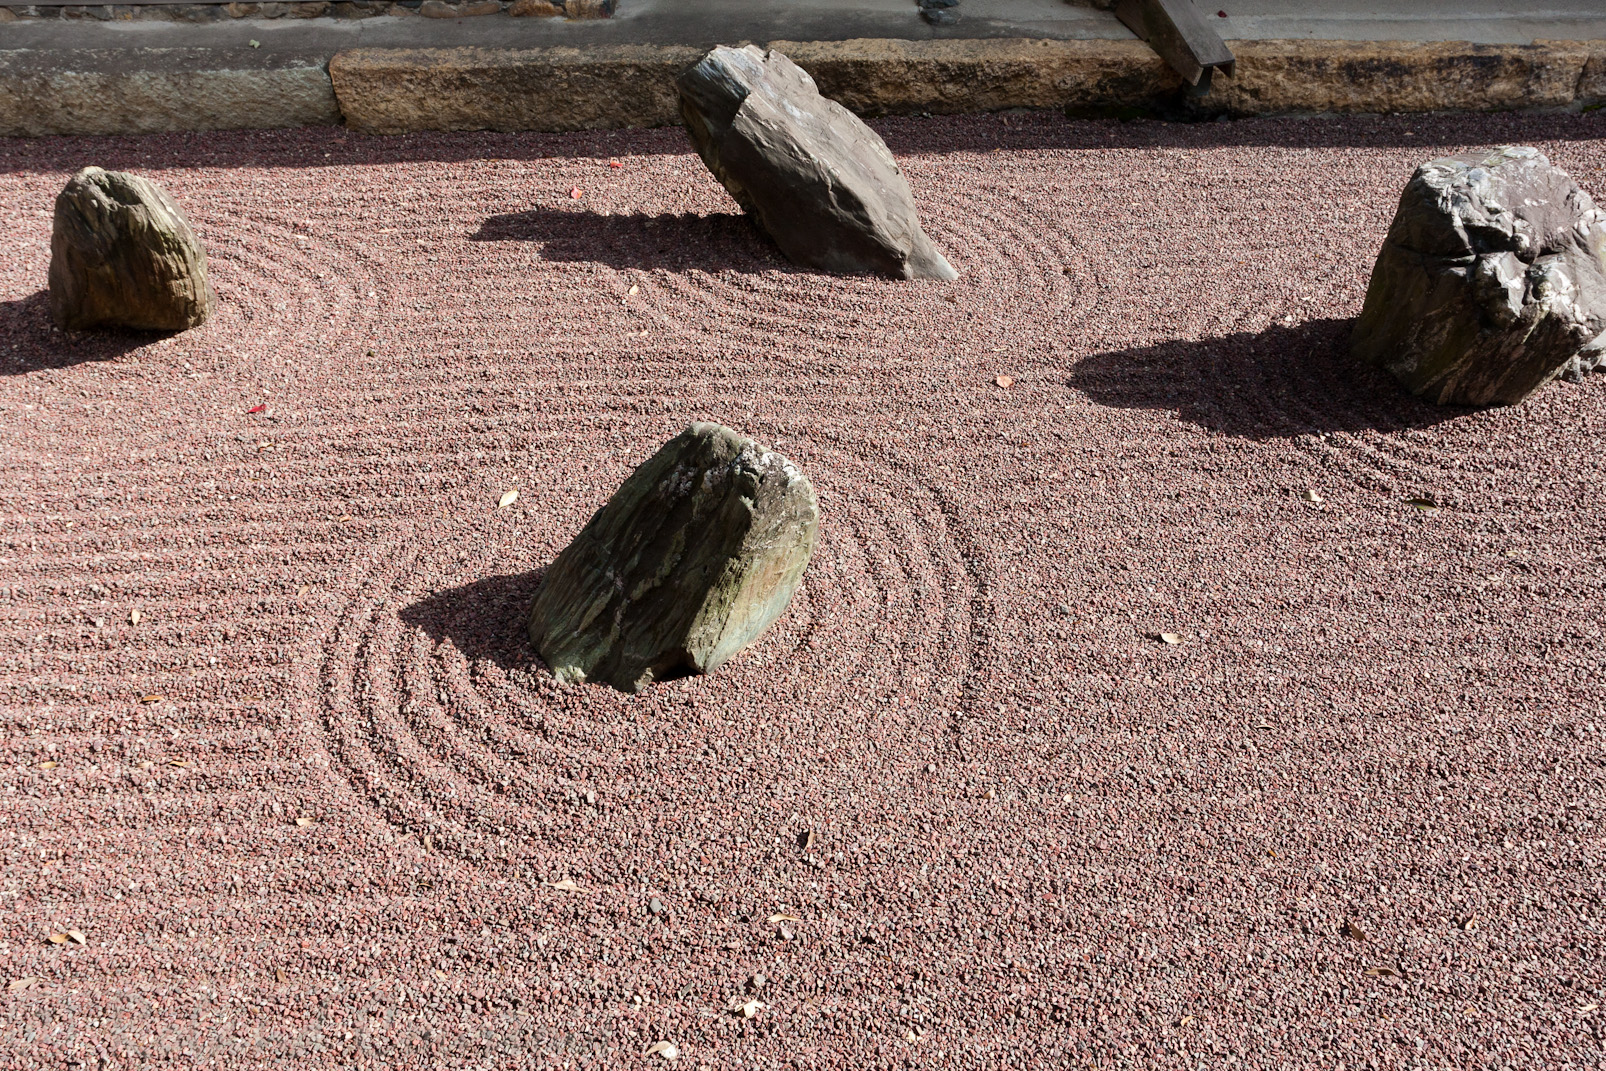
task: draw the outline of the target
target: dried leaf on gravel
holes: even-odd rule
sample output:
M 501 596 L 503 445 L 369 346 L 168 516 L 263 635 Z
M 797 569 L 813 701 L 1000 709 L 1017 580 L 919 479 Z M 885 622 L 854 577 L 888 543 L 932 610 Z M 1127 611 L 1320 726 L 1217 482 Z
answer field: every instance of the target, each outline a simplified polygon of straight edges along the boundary
M 304 827 L 309 826 L 317 820 L 311 817 L 302 816 L 295 818 L 295 824 L 299 827 Z
M 299 586 L 296 594 L 298 597 L 306 595 L 310 589 L 310 586 L 304 584 Z
M 1315 504 L 1321 504 L 1324 500 L 1323 496 L 1314 489 L 1308 489 L 1301 492 L 1299 497 L 1306 503 Z
M 1360 928 L 1353 920 L 1346 920 L 1342 927 L 1342 934 L 1358 942 L 1364 942 L 1367 938 L 1365 931 Z
M 136 608 L 131 610 L 128 620 L 130 625 L 138 625 L 141 619 L 142 615 L 140 610 Z
M 1166 632 L 1157 634 L 1156 638 L 1161 642 L 1167 645 L 1180 645 L 1183 637 L 1179 634 Z
M 498 501 L 498 508 L 505 508 L 516 502 L 519 496 L 519 492 L 515 489 L 505 492 Z
M 633 284 L 628 290 L 628 294 L 632 296 L 639 294 L 640 289 L 638 285 Z
M 178 759 L 177 758 L 168 760 L 168 766 L 184 768 L 192 765 L 191 760 Z
M 1400 972 L 1392 968 L 1384 966 L 1385 967 L 1378 967 L 1370 968 L 1363 972 L 1366 977 L 1400 977 Z
M 737 1006 L 734 1010 L 740 1014 L 743 1019 L 750 1019 L 756 1016 L 758 1012 L 770 1006 L 761 1001 L 754 999 L 745 1002 Z
M 37 987 L 42 980 L 39 976 L 27 976 L 11 980 L 8 984 L 8 992 L 13 993 L 23 992 Z
M 87 937 L 82 931 L 75 929 L 70 929 L 66 931 L 66 936 L 75 943 L 81 945 L 87 944 Z
M 768 920 L 769 924 L 774 924 L 782 922 L 801 922 L 801 919 L 793 915 L 782 913 L 771 914 Z
M 1194 1022 L 1194 1016 L 1190 1015 L 1183 1016 L 1178 1025 L 1181 1026 L 1187 1026 Z
M 1458 927 L 1465 932 L 1470 932 L 1478 929 L 1479 921 L 1477 915 L 1469 915 L 1460 917 L 1455 920 Z
M 59 945 L 66 944 L 69 940 L 67 933 L 51 933 L 47 939 L 50 943 Z
M 1440 507 L 1439 504 L 1431 498 L 1421 497 L 1414 497 L 1407 500 L 1407 503 L 1425 512 L 1437 511 Z
M 47 770 L 58 768 L 59 763 L 53 760 L 48 760 L 39 764 L 39 768 Z
M 557 882 L 543 882 L 543 885 L 556 890 L 570 892 L 582 892 L 586 891 L 570 879 L 563 879 Z
M 280 984 L 287 982 L 287 976 L 282 968 L 275 968 L 275 978 Z
M 799 848 L 806 850 L 813 848 L 817 842 L 818 838 L 816 833 L 812 830 L 808 830 L 798 834 L 797 839 L 797 843 Z
M 1005 388 L 1011 387 L 1015 381 L 1011 376 L 1002 374 L 995 377 L 994 382 L 998 387 Z
M 659 1055 L 667 1061 L 675 1061 L 679 1055 L 678 1047 L 674 1043 L 666 1041 L 658 1041 L 647 1050 L 647 1055 Z
M 161 702 L 164 697 L 158 694 L 149 694 L 141 697 L 138 701 L 143 704 L 151 704 Z

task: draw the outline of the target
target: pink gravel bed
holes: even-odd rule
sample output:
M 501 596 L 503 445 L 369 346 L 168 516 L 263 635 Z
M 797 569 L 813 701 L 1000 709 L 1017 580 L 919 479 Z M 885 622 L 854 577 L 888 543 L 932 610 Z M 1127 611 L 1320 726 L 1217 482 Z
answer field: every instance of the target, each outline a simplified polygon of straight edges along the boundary
M 336 130 L 0 142 L 0 982 L 0 1067 L 671 1067 L 766 1067 L 1596 1067 L 1603 1058 L 1601 872 L 1606 375 L 1486 413 L 1430 408 L 1346 359 L 1346 335 L 1400 190 L 1417 162 L 1470 147 L 1532 142 L 1606 201 L 1606 121 L 1597 116 L 1351 119 L 1186 126 L 1073 122 L 1050 115 L 884 121 L 933 238 L 963 274 L 953 285 L 826 277 L 789 270 L 674 132 L 364 138 Z M 694 418 L 729 423 L 792 456 L 820 492 L 822 545 L 789 612 L 759 644 L 715 676 L 664 683 L 638 697 L 554 683 L 522 635 L 538 574 L 631 468 Z M 214 322 L 179 337 L 62 335 L 43 301 L 53 197 L 74 169 L 89 163 L 144 172 L 177 197 L 209 251 L 220 302 Z

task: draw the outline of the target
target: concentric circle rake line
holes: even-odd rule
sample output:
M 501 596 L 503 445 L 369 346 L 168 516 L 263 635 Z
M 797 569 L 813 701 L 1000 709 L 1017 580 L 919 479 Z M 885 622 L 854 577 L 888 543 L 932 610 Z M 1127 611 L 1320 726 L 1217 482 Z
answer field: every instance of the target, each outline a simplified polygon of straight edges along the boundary
M 709 323 L 718 324 L 718 334 L 731 347 L 770 351 L 787 340 L 863 342 L 882 332 L 858 306 L 877 302 L 872 286 L 886 282 L 858 277 L 842 277 L 773 271 L 756 277 L 728 271 L 710 272 L 696 270 L 684 272 L 654 272 L 643 276 L 640 308 L 656 322 L 659 330 L 679 336 L 704 337 Z
M 941 646 L 939 629 L 946 615 L 947 596 L 937 575 L 941 566 L 932 558 L 932 520 L 940 520 L 940 512 L 930 511 L 929 497 L 919 485 L 911 482 L 884 488 L 882 501 L 889 505 L 880 512 L 884 529 L 877 534 L 888 558 L 881 571 L 889 580 L 883 587 L 883 619 L 897 630 L 897 656 L 889 661 L 898 668 L 900 680 L 890 685 L 894 692 L 910 688 L 912 678 L 928 678 L 938 676 L 938 666 L 932 657 Z M 889 508 L 896 502 L 902 509 Z
M 375 704 L 376 681 L 384 682 L 388 659 L 376 634 L 373 600 L 359 597 L 350 601 L 324 645 L 320 671 L 322 722 L 326 745 L 339 768 L 344 769 L 347 784 L 362 804 L 377 812 L 386 823 L 398 825 L 391 813 L 392 808 L 407 810 L 415 795 L 409 790 L 396 790 L 396 781 L 407 782 L 409 772 L 401 745 L 406 741 L 389 713 L 394 704 Z M 416 553 L 393 552 L 381 572 L 389 577 L 416 562 Z M 385 695 L 395 694 L 387 684 L 377 685 Z
M 834 562 L 830 574 L 805 572 L 803 583 L 808 585 L 822 604 L 834 606 L 835 612 L 819 626 L 817 634 L 830 644 L 824 648 L 807 652 L 812 659 L 830 658 L 834 669 L 865 681 L 871 676 L 860 668 L 875 665 L 872 655 L 879 639 L 865 622 L 878 620 L 886 603 L 888 579 L 884 571 L 884 560 L 873 551 L 882 530 L 877 521 L 844 500 L 856 494 L 857 484 L 839 484 L 841 470 L 836 470 L 830 483 L 821 480 L 818 489 L 822 496 L 822 540 L 815 557 L 823 550 Z M 872 586 L 868 589 L 859 585 L 843 590 L 842 575 L 869 577 Z M 836 510 L 830 504 L 832 498 L 844 503 Z M 854 505 L 864 502 L 862 498 L 854 498 Z
M 440 574 L 429 558 L 460 550 L 461 540 L 446 540 L 420 550 L 393 552 L 354 581 L 364 594 L 349 603 L 322 651 L 320 687 L 328 748 L 359 799 L 401 830 L 433 834 L 435 848 L 473 865 L 516 849 L 534 866 L 536 845 L 577 830 L 581 818 L 544 802 L 551 786 L 533 766 L 567 767 L 577 779 L 618 767 L 620 742 L 612 719 L 587 717 L 583 707 L 617 705 L 621 699 L 599 687 L 565 690 L 566 702 L 582 697 L 582 710 L 563 714 L 548 705 L 549 682 L 515 669 L 506 659 L 520 649 L 512 637 L 499 653 L 460 649 L 456 640 L 519 617 L 486 600 L 521 600 L 522 587 L 481 589 L 459 622 L 443 621 L 444 632 L 406 623 L 398 608 L 416 598 L 405 577 Z M 871 701 L 916 692 L 939 697 L 943 707 L 959 695 L 968 664 L 970 621 L 972 593 L 963 549 L 952 542 L 954 520 L 908 463 L 865 452 L 850 436 L 825 434 L 798 440 L 806 469 L 818 467 L 826 516 L 817 562 L 841 566 L 807 571 L 792 612 L 777 624 L 778 646 L 756 647 L 748 672 L 792 674 L 797 681 L 839 680 L 849 695 Z M 890 732 L 908 732 L 932 709 L 866 705 L 865 710 Z M 740 660 L 708 687 L 740 689 Z M 599 426 L 623 432 L 633 425 L 625 415 L 605 415 Z M 486 545 L 476 559 L 495 559 L 496 547 Z M 523 838 L 522 848 L 501 838 Z
M 1400 431 L 1380 430 L 1404 424 L 1403 412 L 1415 403 L 1397 394 L 1378 395 L 1375 389 L 1355 382 L 1340 342 L 1337 350 L 1324 344 L 1303 363 L 1284 363 L 1265 379 L 1276 389 L 1264 392 L 1269 404 L 1281 403 L 1291 444 L 1303 453 L 1346 474 L 1351 483 L 1390 497 L 1401 493 L 1399 484 L 1431 485 L 1450 459 L 1431 448 L 1413 448 L 1402 439 Z M 1383 391 L 1393 391 L 1393 384 L 1381 384 Z
M 506 751 L 532 755 L 539 750 L 534 733 L 511 734 L 505 719 L 495 715 L 495 709 L 479 691 L 474 674 L 465 672 L 453 649 L 438 644 L 430 651 L 426 666 L 429 680 L 448 695 L 447 706 L 453 731 L 435 757 L 458 776 L 461 808 L 469 817 L 466 824 L 478 829 L 524 826 L 521 810 L 498 787 L 524 781 L 526 768 L 505 758 L 486 740 L 502 742 Z M 517 696 L 523 706 L 529 707 L 537 699 L 527 693 Z
M 944 509 L 937 493 L 925 484 L 916 468 L 882 454 L 870 462 L 857 456 L 855 444 L 828 433 L 807 436 L 833 482 L 850 473 L 855 479 L 834 489 L 832 483 L 822 483 L 822 491 L 841 501 L 869 507 L 862 512 L 876 519 L 874 524 L 855 520 L 852 547 L 859 552 L 860 570 L 878 578 L 879 614 L 899 627 L 902 634 L 891 661 L 898 667 L 896 689 L 910 687 L 912 677 L 927 678 L 921 689 L 938 693 L 945 678 L 957 685 L 969 671 L 973 581 L 964 561 L 965 552 L 954 542 L 953 519 Z M 821 601 L 832 601 L 823 591 Z
M 944 217 L 935 222 L 932 237 L 940 248 L 955 250 L 954 266 L 960 273 L 960 284 L 979 283 L 1002 295 L 999 311 L 1003 318 L 1047 332 L 1062 331 L 1093 309 L 1093 275 L 1081 250 L 1076 246 L 1071 222 L 1010 196 L 1007 204 L 985 207 L 969 216 Z
M 433 646 L 414 632 L 410 658 L 403 662 L 401 693 L 407 697 L 396 710 L 399 739 L 411 742 L 416 749 L 409 770 L 412 792 L 421 805 L 428 808 L 432 833 L 454 833 L 465 842 L 478 835 L 479 817 L 485 807 L 483 785 L 464 771 L 474 769 L 465 759 L 461 727 L 454 715 L 451 697 L 444 694 L 443 683 L 435 673 Z M 387 614 L 386 641 L 394 645 L 400 635 L 399 620 Z
M 220 293 L 219 308 L 202 339 L 213 346 L 226 346 L 247 335 L 252 351 L 299 346 L 320 351 L 333 344 L 360 345 L 363 327 L 378 317 L 378 302 L 365 296 L 375 285 L 355 238 L 348 241 L 294 234 L 293 227 L 273 217 L 247 212 L 221 214 L 209 227 L 214 282 Z
M 963 510 L 946 489 L 933 485 L 928 488 L 934 502 L 945 520 L 945 536 L 957 552 L 969 601 L 964 637 L 962 665 L 956 679 L 956 694 L 948 727 L 948 744 L 963 756 L 963 720 L 977 702 L 978 686 L 975 679 L 981 659 L 981 648 L 985 636 L 997 624 L 997 612 L 990 604 L 989 585 L 984 568 L 979 565 L 986 557 L 975 534 L 965 522 Z

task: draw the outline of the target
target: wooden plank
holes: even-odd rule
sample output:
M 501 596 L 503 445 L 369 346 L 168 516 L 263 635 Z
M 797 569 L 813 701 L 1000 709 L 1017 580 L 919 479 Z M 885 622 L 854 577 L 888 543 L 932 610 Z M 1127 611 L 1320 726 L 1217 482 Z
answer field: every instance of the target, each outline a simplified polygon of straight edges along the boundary
M 1234 55 L 1191 0 L 1119 0 L 1114 9 L 1116 16 L 1186 80 L 1190 85 L 1208 90 L 1210 72 L 1218 68 L 1229 77 L 1233 74 Z

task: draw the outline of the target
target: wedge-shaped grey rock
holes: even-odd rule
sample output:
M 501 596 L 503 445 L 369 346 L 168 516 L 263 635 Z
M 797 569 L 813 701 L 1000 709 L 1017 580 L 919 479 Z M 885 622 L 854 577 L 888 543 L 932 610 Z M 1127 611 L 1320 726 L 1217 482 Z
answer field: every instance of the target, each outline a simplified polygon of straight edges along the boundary
M 1567 174 L 1530 147 L 1506 147 L 1487 153 L 1437 159 L 1418 168 L 1407 186 L 1373 272 L 1351 345 L 1358 357 L 1387 367 L 1407 388 L 1440 404 L 1501 405 L 1517 403 L 1556 375 L 1593 363 L 1585 350 L 1606 328 L 1606 216 Z
M 787 608 L 818 540 L 818 505 L 811 484 L 791 462 L 720 425 L 696 422 L 643 463 L 621 486 L 549 568 L 539 588 L 530 620 L 530 640 L 558 679 L 570 682 L 599 681 L 631 693 L 666 677 L 713 671 L 750 644 Z
M 784 55 L 750 45 L 742 48 L 716 47 L 677 80 L 683 117 L 694 146 L 715 176 L 795 264 L 828 272 L 952 280 L 958 275 L 921 230 L 908 184 L 882 139 L 845 107 L 821 95 L 811 77 Z
M 210 316 L 215 299 L 208 280 L 206 255 L 179 208 L 155 183 L 135 175 L 89 167 L 78 172 L 56 198 L 49 275 L 49 302 L 56 323 L 71 330 L 110 327 L 178 331 L 198 326 Z

